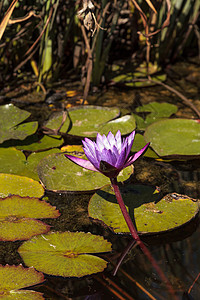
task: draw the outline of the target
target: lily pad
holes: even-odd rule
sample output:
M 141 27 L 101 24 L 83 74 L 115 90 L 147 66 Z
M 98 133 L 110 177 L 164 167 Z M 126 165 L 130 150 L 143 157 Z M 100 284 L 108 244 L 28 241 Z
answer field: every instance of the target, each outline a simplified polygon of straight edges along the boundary
M 21 265 L 15 266 L 6 265 L 4 266 L 0 265 L 0 298 L 4 300 L 40 300 L 44 299 L 41 293 L 30 290 L 25 290 L 23 289 L 43 282 L 44 280 L 44 276 L 41 272 L 37 272 L 34 268 L 25 268 Z
M 131 149 L 132 152 L 137 152 L 141 149 L 146 145 L 146 143 L 144 139 L 143 135 L 139 134 L 136 134 L 135 136 L 133 145 Z M 152 158 L 159 159 L 159 157 L 149 146 L 147 150 L 143 155 L 143 156 Z
M 24 154 L 21 151 L 17 150 L 13 147 L 8 147 L 10 148 L 0 148 L 0 173 L 9 173 L 13 174 L 22 175 L 24 169 L 26 165 L 26 158 Z
M 84 137 L 88 137 L 92 138 L 96 137 L 97 133 L 106 134 L 110 131 L 112 131 L 114 135 L 120 128 L 122 135 L 126 135 L 134 130 L 136 126 L 134 117 L 133 115 L 129 115 L 118 118 L 120 114 L 119 110 L 116 108 L 109 108 L 94 106 L 82 106 L 84 107 L 73 108 L 69 109 L 68 115 L 59 132 L 62 134 L 68 133 L 67 134 L 80 139 Z M 45 127 L 46 127 L 52 130 L 57 129 L 61 126 L 63 118 L 63 114 L 62 112 L 56 113 L 51 116 L 50 120 L 45 123 Z
M 110 130 L 114 135 L 116 134 L 119 129 L 122 135 L 126 135 L 130 133 L 136 128 L 136 124 L 135 119 L 133 115 L 125 115 L 125 116 L 118 118 L 114 120 L 110 121 L 100 128 L 100 129 L 99 133 L 107 135 Z
M 54 148 L 59 147 L 63 144 L 64 140 L 61 138 L 46 135 L 40 139 L 39 140 L 37 136 L 34 142 L 26 143 L 21 142 L 20 144 L 18 143 L 15 147 L 20 150 L 23 150 L 31 152 L 42 151 Z
M 90 192 L 98 189 L 110 182 L 109 178 L 103 175 L 98 172 L 87 170 L 77 165 L 65 157 L 64 154 L 52 154 L 40 161 L 38 168 L 38 173 L 39 177 L 46 189 L 51 190 L 57 192 Z M 120 172 L 118 179 L 120 181 L 124 181 L 130 177 L 132 173 L 132 167 L 130 166 Z
M 78 232 L 55 232 L 38 236 L 24 243 L 19 247 L 18 251 L 24 262 L 27 266 L 35 266 L 35 268 L 47 274 L 66 277 L 80 277 L 103 271 L 107 265 L 106 261 L 96 256 L 92 255 L 92 253 L 96 254 L 98 253 L 111 251 L 111 244 L 102 237 L 90 233 Z
M 70 123 L 70 119 L 66 113 L 66 120 L 63 122 L 63 112 L 55 112 L 50 116 L 49 120 L 44 123 L 44 127 L 48 128 L 52 130 L 58 130 L 59 127 L 60 129 L 60 133 L 67 133 L 67 132 L 69 129 Z M 61 124 L 63 123 L 63 125 Z
M 179 194 L 170 194 L 161 199 L 160 195 L 154 187 L 130 184 L 130 185 L 121 186 L 120 189 L 123 199 L 137 230 L 141 234 L 156 234 L 176 229 L 193 219 L 197 214 L 199 210 L 198 202 L 192 201 L 189 197 L 180 195 L 180 197 L 176 196 Z M 122 214 L 111 186 L 106 186 L 93 195 L 89 203 L 88 211 L 90 217 L 101 221 L 111 228 L 116 233 L 129 233 L 129 230 Z
M 39 177 L 37 171 L 37 167 L 40 161 L 44 158 L 51 154 L 56 153 L 60 153 L 61 151 L 59 149 L 55 148 L 47 151 L 44 151 L 36 153 L 32 153 L 32 154 L 28 156 L 26 168 L 27 173 L 21 174 L 36 180 L 40 181 L 39 180 Z
M 189 119 L 168 119 L 166 120 L 159 121 L 148 126 L 145 132 L 144 136 L 146 141 L 151 142 L 151 146 L 156 153 L 160 156 L 164 157 L 191 158 L 196 157 L 200 155 L 200 124 L 198 121 Z
M 59 211 L 54 207 L 47 203 L 36 198 L 22 197 L 14 195 L 0 200 L 0 241 L 12 241 L 29 239 L 35 235 L 36 235 L 48 232 L 50 228 L 50 226 L 36 219 L 49 218 L 56 218 L 60 216 Z
M 27 161 L 23 152 L 14 148 L 15 147 L 11 147 L 7 148 L 0 148 L 0 173 L 3 173 L 19 175 L 28 177 L 39 181 L 39 178 L 37 172 L 37 166 L 40 160 L 46 156 L 53 153 L 58 153 L 62 152 L 58 149 L 54 149 L 37 153 L 33 153 L 29 155 Z
M 7 104 L 7 105 L 0 106 L 0 113 L 1 117 L 0 122 L 0 143 L 1 143 L 7 140 L 14 139 L 24 140 L 27 136 L 34 134 L 37 130 L 38 124 L 37 122 L 31 122 L 20 124 L 30 116 L 30 113 L 20 109 L 15 106 L 11 104 Z
M 150 73 L 152 80 L 163 81 L 167 80 L 166 79 L 166 74 L 163 74 L 159 72 L 161 71 L 160 67 L 156 64 L 149 63 L 148 70 L 146 63 L 142 63 L 140 66 L 136 66 L 133 64 L 125 65 L 114 65 L 113 70 L 113 75 L 116 75 L 111 78 L 111 80 L 117 83 L 121 83 L 129 87 L 138 87 L 151 86 L 157 84 L 155 83 L 149 82 L 147 77 Z M 137 81 L 137 77 L 139 79 L 146 79 L 146 81 Z
M 136 112 L 141 113 L 148 113 L 144 120 L 141 116 L 134 114 L 133 114 L 136 120 L 137 126 L 138 129 L 143 130 L 149 125 L 155 122 L 164 119 L 162 118 L 167 118 L 176 113 L 178 109 L 176 105 L 171 104 L 167 103 L 151 102 L 151 103 L 141 106 L 140 106 L 136 108 Z
M 4 198 L 10 195 L 16 195 L 33 197 L 38 197 L 38 198 L 42 197 L 44 193 L 44 190 L 40 183 L 34 180 L 23 176 L 19 176 L 17 175 L 0 173 L 0 197 Z

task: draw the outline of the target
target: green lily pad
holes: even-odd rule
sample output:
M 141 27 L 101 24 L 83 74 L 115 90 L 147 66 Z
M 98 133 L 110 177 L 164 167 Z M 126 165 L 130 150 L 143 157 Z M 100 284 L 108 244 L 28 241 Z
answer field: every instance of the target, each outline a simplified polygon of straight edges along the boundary
M 114 120 L 110 121 L 100 128 L 100 129 L 99 133 L 107 135 L 110 130 L 114 135 L 116 134 L 118 130 L 120 130 L 122 135 L 126 135 L 130 133 L 136 128 L 136 124 L 135 119 L 133 115 L 125 115 L 125 116 L 118 118 Z
M 46 156 L 53 153 L 58 153 L 62 152 L 58 149 L 54 149 L 37 153 L 33 153 L 29 155 L 27 161 L 23 152 L 14 148 L 15 147 L 11 147 L 7 148 L 0 148 L 0 173 L 3 173 L 19 175 L 28 177 L 39 181 L 39 178 L 37 172 L 37 166 L 40 160 Z
M 44 190 L 40 183 L 32 179 L 22 176 L 15 175 L 11 174 L 7 174 L 1 173 L 0 176 L 0 197 L 4 198 L 10 195 L 19 195 L 23 197 L 27 196 L 32 197 L 38 197 L 38 198 L 42 197 L 44 193 Z
M 131 149 L 132 152 L 137 152 L 143 148 L 146 144 L 145 140 L 144 139 L 143 135 L 140 134 L 136 134 L 135 136 L 133 145 Z M 159 159 L 159 157 L 149 146 L 147 150 L 143 155 L 143 156 L 152 158 Z
M 156 85 L 156 81 L 158 82 L 162 82 L 166 81 L 167 77 L 167 75 L 165 74 L 157 74 L 159 75 L 151 76 L 151 80 L 155 82 L 153 82 L 149 81 L 147 77 L 146 80 L 147 81 L 138 81 L 134 79 L 136 78 L 132 77 L 133 78 L 128 80 L 132 81 L 130 80 L 134 80 L 135 81 L 129 82 L 125 82 L 125 86 L 137 88 L 136 87 L 140 88 L 138 87 L 145 87 L 152 86 Z
M 30 290 L 25 290 L 23 289 L 43 282 L 44 280 L 44 276 L 41 272 L 37 272 L 34 268 L 25 268 L 21 265 L 15 266 L 6 265 L 4 266 L 0 265 L 0 298 L 4 300 L 42 300 L 44 299 L 41 293 Z
M 38 173 L 39 177 L 46 189 L 51 190 L 57 192 L 81 192 L 85 191 L 90 192 L 96 190 L 100 188 L 104 185 L 109 183 L 110 179 L 103 175 L 98 172 L 87 170 L 79 166 L 68 159 L 62 154 L 52 154 L 40 161 L 38 168 Z M 130 166 L 125 169 L 121 171 L 118 177 L 118 181 L 123 181 L 127 179 L 131 176 L 132 172 L 132 167 Z
M 47 203 L 36 198 L 22 197 L 14 195 L 0 200 L 0 241 L 7 241 L 26 240 L 36 235 L 48 232 L 50 230 L 50 226 L 36 219 L 49 218 L 56 218 L 60 216 L 59 211 L 54 207 Z
M 13 147 L 8 147 L 10 148 L 0 148 L 0 173 L 9 173 L 13 174 L 22 175 L 24 169 L 26 165 L 26 158 L 24 154 L 21 151 L 17 150 Z
M 19 247 L 18 251 L 24 262 L 27 266 L 33 266 L 37 269 L 47 274 L 66 277 L 80 277 L 103 271 L 107 265 L 106 261 L 92 254 L 111 251 L 111 244 L 102 237 L 90 233 L 78 232 L 55 232 L 38 236 L 24 243 Z
M 62 126 L 63 118 L 63 112 L 56 112 L 52 114 L 47 122 L 45 122 L 44 126 L 52 130 L 57 130 L 59 128 L 61 129 L 59 130 L 61 134 L 63 133 L 67 133 L 68 130 L 70 125 L 70 119 L 67 114 L 66 117 L 66 119 Z
M 27 143 L 23 144 L 23 142 L 17 144 L 15 147 L 20 150 L 30 151 L 31 152 L 42 151 L 54 148 L 59 147 L 63 144 L 64 140 L 61 138 L 50 136 L 45 135 L 45 136 L 40 139 L 37 138 L 37 136 L 35 141 L 31 143 Z
M 138 67 L 133 64 L 118 66 L 114 65 L 113 72 L 114 77 L 111 78 L 111 80 L 117 83 L 121 83 L 129 87 L 140 87 L 151 86 L 156 84 L 156 83 L 149 82 L 147 77 L 150 73 L 151 79 L 154 80 L 161 81 L 161 82 L 166 80 L 166 74 L 160 74 L 161 68 L 156 64 L 149 63 L 148 69 L 147 71 L 147 67 L 146 63 L 143 63 Z M 146 79 L 146 81 L 137 81 L 137 77 L 139 79 Z
M 28 175 L 22 174 L 20 174 L 26 176 L 39 181 L 39 177 L 37 171 L 37 167 L 40 161 L 44 158 L 51 154 L 56 153 L 60 153 L 61 151 L 59 149 L 55 148 L 47 151 L 44 151 L 36 153 L 32 153 L 32 154 L 28 156 L 26 168 L 27 173 L 26 174 Z
M 135 185 L 131 184 L 129 185 L 121 186 L 120 189 L 123 199 L 137 230 L 141 234 L 156 234 L 176 229 L 193 219 L 197 214 L 199 210 L 198 203 L 191 200 L 189 197 L 180 195 L 180 197 L 176 196 L 179 194 L 170 194 L 161 199 L 159 194 L 155 188 L 149 186 Z M 111 186 L 106 186 L 93 195 L 89 203 L 88 211 L 90 217 L 101 221 L 111 228 L 116 233 L 129 233 L 129 230 L 122 214 Z
M 7 105 L 0 106 L 0 113 L 1 117 L 0 122 L 0 143 L 1 143 L 7 140 L 14 139 L 24 140 L 27 136 L 34 134 L 36 131 L 38 126 L 38 122 L 31 122 L 20 124 L 22 122 L 27 119 L 30 115 L 30 113 L 20 109 L 11 104 L 7 104 Z
M 122 135 L 126 135 L 134 130 L 136 126 L 134 116 L 130 115 L 124 116 L 120 118 L 116 118 L 121 114 L 117 108 L 109 108 L 94 106 L 82 106 L 84 107 L 73 108 L 69 109 L 69 113 L 63 125 L 60 130 L 60 133 L 63 134 L 67 133 L 67 134 L 77 138 L 89 137 L 92 138 L 96 137 L 97 133 L 106 134 L 110 131 L 112 131 L 114 135 L 120 128 Z M 61 113 L 56 113 L 51 116 L 50 120 L 45 123 L 45 127 L 46 127 L 52 130 L 60 127 L 62 123 L 63 115 L 62 111 Z
M 114 119 L 119 116 L 120 113 L 118 108 L 110 108 L 94 106 L 82 106 L 84 107 L 73 108 L 69 109 L 69 115 L 71 122 L 71 128 L 72 129 L 68 130 L 68 134 L 71 135 L 76 136 L 80 138 L 85 137 L 96 137 L 97 133 L 106 125 L 106 123 Z M 107 127 L 106 130 L 107 132 Z
M 200 155 L 200 124 L 198 121 L 189 119 L 169 119 L 165 120 L 159 121 L 148 126 L 145 132 L 144 136 L 146 141 L 151 142 L 151 146 L 156 153 L 160 156 L 164 157 L 168 157 L 187 158 L 196 157 Z
M 167 118 L 176 113 L 178 109 L 176 105 L 171 104 L 167 103 L 151 102 L 151 103 L 141 106 L 140 106 L 136 108 L 136 112 L 141 113 L 141 112 L 146 113 L 148 113 L 145 119 L 144 119 L 138 115 L 134 114 L 133 114 L 136 120 L 137 126 L 138 129 L 143 130 L 148 126 L 153 123 L 157 121 L 164 119 L 162 118 Z

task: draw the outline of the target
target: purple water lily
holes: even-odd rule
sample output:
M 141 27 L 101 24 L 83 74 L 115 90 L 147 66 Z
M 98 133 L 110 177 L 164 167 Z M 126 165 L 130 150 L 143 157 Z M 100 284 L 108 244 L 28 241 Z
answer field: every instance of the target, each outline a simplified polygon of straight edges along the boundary
M 148 147 L 149 143 L 144 146 L 141 150 L 134 154 L 130 156 L 130 153 L 134 139 L 135 135 L 135 130 L 126 138 L 122 140 L 120 131 L 118 131 L 115 136 L 110 132 L 108 133 L 107 137 L 104 135 L 97 134 L 96 143 L 87 138 L 83 142 L 83 148 L 86 156 L 88 160 L 83 159 L 69 155 L 64 155 L 68 158 L 80 166 L 90 170 L 99 172 L 110 178 L 111 184 L 115 193 L 119 206 L 133 238 L 137 243 L 143 252 L 148 258 L 163 281 L 167 284 L 169 291 L 173 297 L 173 299 L 177 299 L 174 292 L 173 288 L 163 272 L 160 268 L 156 261 L 153 257 L 148 249 L 145 245 L 141 240 L 134 225 L 125 205 L 118 185 L 117 176 L 121 170 L 129 166 L 141 156 Z
M 149 143 L 146 145 L 138 152 L 129 157 L 131 149 L 134 140 L 135 134 L 135 130 L 127 137 L 122 140 L 121 135 L 119 129 L 115 136 L 110 132 L 108 133 L 107 137 L 104 135 L 97 134 L 96 143 L 86 137 L 84 141 L 82 141 L 84 148 L 83 149 L 88 160 L 83 159 L 69 155 L 64 155 L 68 158 L 80 166 L 90 170 L 99 172 L 110 178 L 116 178 L 119 172 L 130 165 L 141 156 L 148 147 Z

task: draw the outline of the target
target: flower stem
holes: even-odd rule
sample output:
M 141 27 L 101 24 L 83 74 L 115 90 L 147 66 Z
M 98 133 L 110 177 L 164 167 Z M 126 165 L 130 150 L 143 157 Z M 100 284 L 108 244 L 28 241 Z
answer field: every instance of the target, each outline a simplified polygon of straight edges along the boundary
M 159 266 L 156 261 L 153 257 L 148 249 L 141 240 L 134 225 L 128 212 L 125 205 L 121 195 L 117 180 L 117 178 L 110 178 L 111 182 L 113 188 L 119 205 L 125 220 L 127 224 L 129 229 L 132 236 L 139 246 L 143 252 L 145 254 L 160 277 L 166 284 L 170 293 L 173 297 L 173 299 L 178 299 L 175 294 L 173 288 L 171 284 Z

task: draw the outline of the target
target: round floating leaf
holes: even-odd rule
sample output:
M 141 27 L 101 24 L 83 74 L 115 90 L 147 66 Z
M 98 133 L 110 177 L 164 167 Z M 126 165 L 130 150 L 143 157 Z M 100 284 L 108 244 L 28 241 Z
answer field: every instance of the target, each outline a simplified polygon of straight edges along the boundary
M 8 147 L 10 148 L 0 148 L 0 173 L 9 173 L 13 174 L 22 175 L 23 171 L 26 166 L 26 158 L 24 154 L 21 151 L 17 150 L 13 147 Z
M 40 179 L 46 188 L 46 189 L 55 191 L 60 192 L 64 191 L 67 192 L 74 191 L 78 192 L 83 191 L 92 191 L 100 188 L 104 185 L 110 182 L 109 178 L 103 175 L 98 172 L 87 170 L 77 165 L 65 157 L 64 154 L 52 154 L 42 160 L 41 161 L 38 166 L 38 174 Z M 125 169 L 121 171 L 118 177 L 118 181 L 123 181 L 129 178 L 132 173 L 132 167 L 130 166 Z
M 139 134 L 136 134 L 135 137 L 132 148 L 131 149 L 132 152 L 137 152 L 143 148 L 146 144 L 146 143 L 144 139 L 143 135 Z M 143 155 L 144 156 L 152 158 L 158 159 L 159 157 L 154 151 L 153 152 L 149 146 L 147 150 Z
M 159 233 L 174 229 L 188 222 L 195 217 L 199 210 L 198 203 L 193 201 L 189 197 L 175 194 L 170 194 L 159 201 L 159 194 L 155 188 L 149 186 L 135 185 L 130 184 L 120 187 L 123 199 L 138 232 L 142 234 Z M 111 186 L 106 186 L 94 194 L 89 203 L 88 212 L 89 210 L 89 216 L 95 219 L 100 220 L 113 229 L 114 233 L 128 233 L 129 231 L 128 227 L 124 219 Z
M 99 132 L 102 134 L 106 134 L 107 135 L 110 130 L 113 134 L 116 134 L 118 130 L 120 130 L 122 135 L 126 135 L 130 133 L 134 130 L 136 126 L 135 119 L 133 115 L 125 115 L 124 117 L 118 118 L 107 123 L 101 127 Z
M 45 122 L 44 126 L 49 129 L 54 130 L 59 128 L 60 133 L 67 133 L 68 130 L 70 125 L 70 120 L 67 114 L 66 116 L 66 120 L 63 122 L 63 112 L 56 112 L 54 113 L 53 113 L 47 122 Z M 62 125 L 62 127 L 60 128 L 60 126 Z
M 163 117 L 170 117 L 171 115 L 176 113 L 178 109 L 177 106 L 169 103 L 163 103 L 155 102 L 151 102 L 151 103 L 140 106 L 136 108 L 136 112 L 148 112 L 152 113 L 156 116 Z
M 61 138 L 50 136 L 45 135 L 42 139 L 41 137 L 41 139 L 29 144 L 25 144 L 21 143 L 21 144 L 16 146 L 17 149 L 21 150 L 32 151 L 30 152 L 45 150 L 53 148 L 59 147 L 63 144 L 64 140 Z
M 56 209 L 56 208 L 47 203 L 36 198 L 23 198 L 19 196 L 11 196 L 0 201 L 0 241 L 12 241 L 29 239 L 35 235 L 36 235 L 48 232 L 51 227 L 42 222 L 34 219 L 39 218 L 56 218 L 61 214 Z
M 198 121 L 189 119 L 167 119 L 154 123 L 147 127 L 144 136 L 146 141 L 151 142 L 151 146 L 156 153 L 160 156 L 181 157 L 185 157 L 189 156 L 194 157 L 200 155 L 200 124 Z
M 39 198 L 43 196 L 44 192 L 44 190 L 42 186 L 36 181 L 32 179 L 22 176 L 15 175 L 9 174 L 5 174 L 1 173 L 0 176 L 0 197 L 6 197 L 9 195 L 16 195 L 33 197 L 37 197 Z
M 129 87 L 140 87 L 153 86 L 157 84 L 156 81 L 159 83 L 159 82 L 163 82 L 166 81 L 167 77 L 166 74 L 161 74 L 153 76 L 151 76 L 151 79 L 152 81 L 149 81 L 147 77 L 146 80 L 147 81 L 140 81 L 139 79 L 137 82 L 133 76 L 131 78 L 131 74 L 130 74 L 128 79 L 126 79 L 125 85 Z M 152 82 L 153 80 L 155 82 Z M 129 81 L 131 82 L 128 82 Z
M 30 177 L 35 180 L 38 180 L 39 182 L 39 179 L 37 171 L 37 167 L 40 161 L 45 157 L 46 157 L 51 154 L 56 153 L 60 153 L 61 151 L 59 149 L 55 148 L 50 150 L 36 153 L 32 153 L 32 154 L 28 156 L 26 167 L 26 169 L 22 175 L 29 177 Z
M 113 75 L 111 79 L 111 80 L 117 83 L 121 83 L 124 84 L 129 87 L 138 87 L 151 86 L 157 84 L 154 82 L 150 82 L 147 77 L 150 73 L 151 75 L 151 79 L 157 81 L 165 81 L 166 79 L 166 74 L 160 74 L 160 67 L 158 67 L 158 65 L 149 63 L 151 64 L 148 65 L 148 70 L 146 63 L 142 63 L 140 66 L 136 66 L 132 64 L 126 65 L 113 65 L 112 69 L 114 77 Z M 142 77 L 143 81 L 139 81 Z M 137 78 L 139 78 L 138 82 Z
M 9 300 L 40 300 L 44 299 L 41 293 L 29 290 L 21 290 L 22 288 L 26 288 L 43 282 L 44 280 L 44 276 L 41 272 L 37 272 L 34 268 L 25 268 L 21 265 L 17 266 L 12 266 L 6 265 L 4 266 L 0 265 L 0 298 L 2 299 Z
M 119 116 L 120 113 L 118 108 L 109 108 L 94 106 L 84 106 L 80 108 L 75 108 L 69 109 L 69 115 L 71 123 L 71 128 L 68 132 L 68 134 L 75 136 L 84 137 L 96 137 L 96 136 L 99 131 L 106 123 Z
M 167 103 L 151 102 L 151 103 L 141 106 L 140 106 L 136 108 L 136 112 L 141 113 L 141 112 L 146 113 L 148 113 L 145 119 L 145 120 L 141 117 L 137 115 L 134 114 L 135 120 L 136 118 L 137 127 L 138 129 L 143 130 L 149 125 L 155 122 L 164 119 L 162 118 L 167 118 L 176 113 L 178 109 L 175 105 Z
M 33 153 L 29 155 L 27 161 L 23 152 L 19 150 L 17 150 L 13 147 L 8 147 L 10 148 L 0 148 L 0 173 L 6 173 L 24 176 L 40 181 L 37 172 L 37 166 L 40 160 L 46 156 L 53 153 L 58 153 L 62 152 L 58 149 L 54 149 L 37 153 Z
M 103 271 L 107 265 L 106 261 L 96 256 L 91 255 L 91 253 L 98 253 L 111 251 L 111 244 L 105 240 L 100 236 L 92 235 L 91 233 L 75 232 L 55 232 L 35 237 L 21 245 L 18 250 L 26 265 L 29 266 L 35 266 L 36 269 L 48 274 L 53 275 L 67 277 L 80 277 Z
M 11 104 L 7 104 L 7 105 L 0 106 L 0 113 L 1 117 L 0 122 L 0 143 L 10 139 L 17 139 L 21 140 L 25 139 L 28 135 L 33 135 L 36 131 L 38 126 L 38 122 L 32 122 L 20 124 L 22 122 L 30 116 L 30 113 L 20 109 Z

